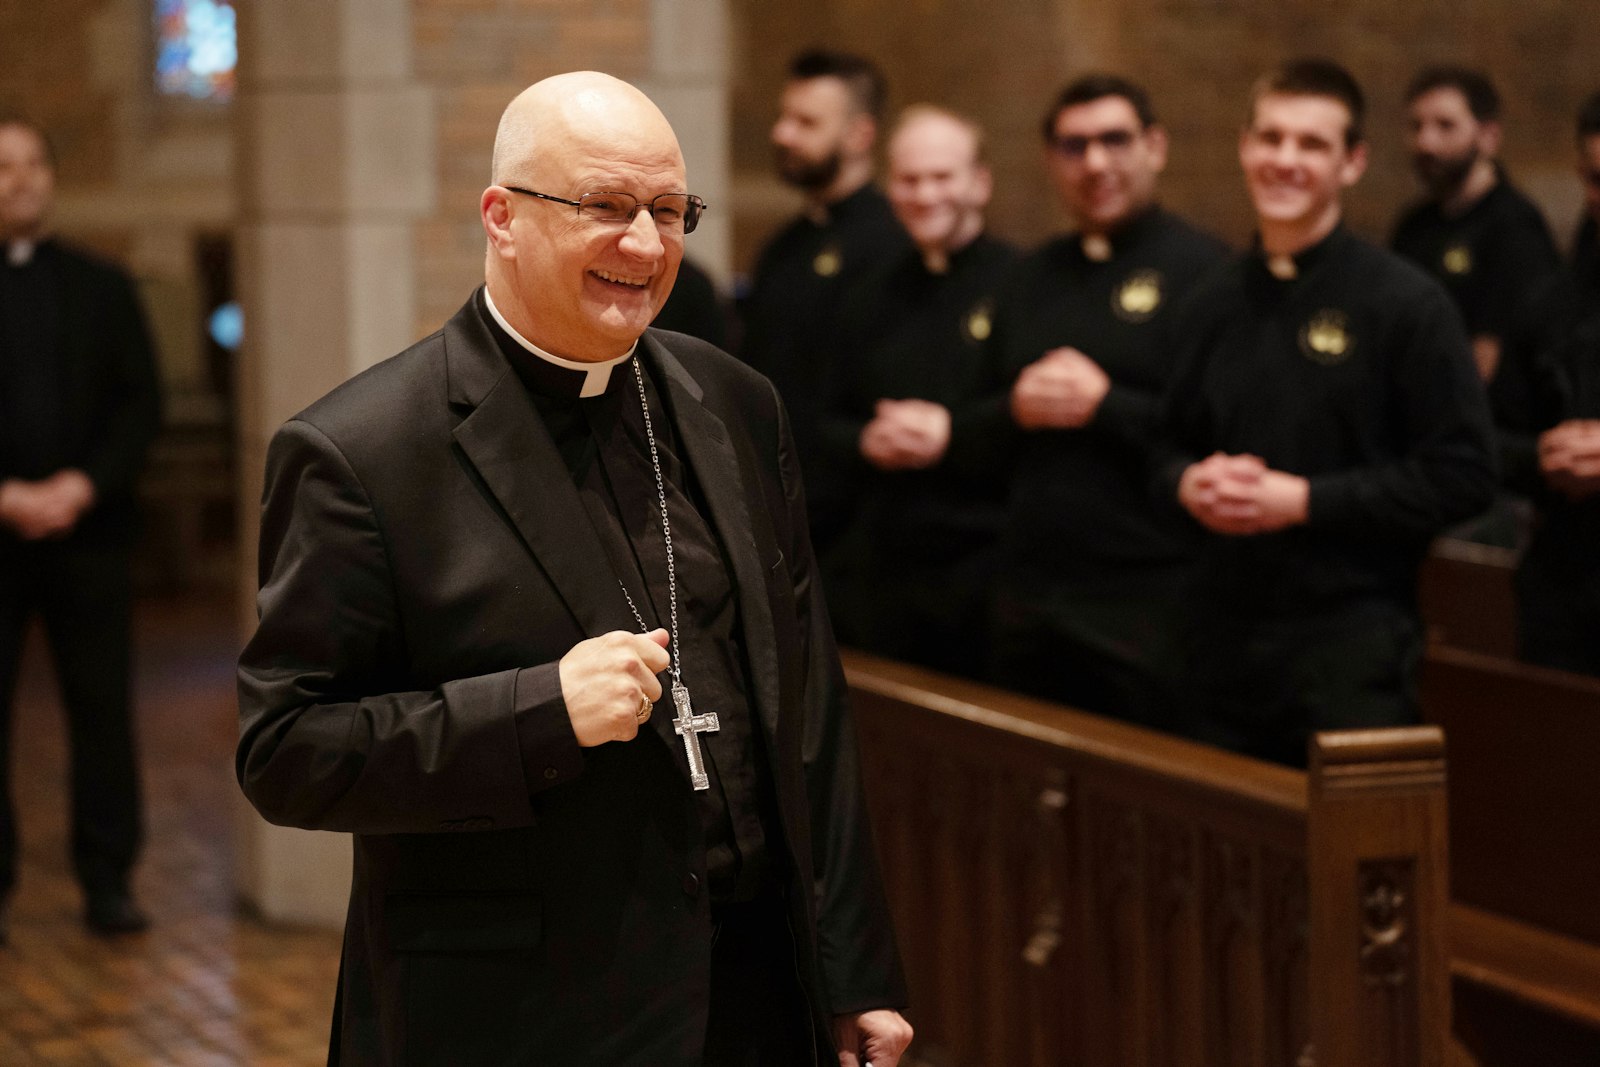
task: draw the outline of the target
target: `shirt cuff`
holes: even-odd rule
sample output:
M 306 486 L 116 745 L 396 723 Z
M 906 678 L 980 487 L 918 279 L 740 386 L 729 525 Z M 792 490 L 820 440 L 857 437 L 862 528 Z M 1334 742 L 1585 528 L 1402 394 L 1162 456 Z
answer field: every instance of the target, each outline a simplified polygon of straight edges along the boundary
M 517 671 L 513 697 L 513 711 L 521 758 L 530 795 L 574 779 L 584 770 L 584 757 L 574 732 L 561 689 L 558 662 Z

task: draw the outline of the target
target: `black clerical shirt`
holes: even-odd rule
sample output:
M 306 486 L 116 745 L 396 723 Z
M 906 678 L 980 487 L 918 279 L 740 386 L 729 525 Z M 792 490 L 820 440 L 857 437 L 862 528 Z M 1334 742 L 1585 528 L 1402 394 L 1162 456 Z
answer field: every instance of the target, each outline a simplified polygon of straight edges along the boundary
M 753 724 L 730 566 L 711 527 L 692 472 L 683 460 L 669 410 L 641 360 L 670 522 L 677 587 L 677 651 L 695 714 L 717 713 L 720 730 L 698 735 L 711 787 L 697 794 L 706 848 L 709 887 L 713 903 L 750 900 L 776 883 L 770 839 L 777 826 L 776 805 L 761 739 Z M 493 336 L 523 382 L 570 471 L 599 544 L 620 581 L 618 599 L 626 589 L 647 627 L 672 630 L 667 553 L 651 452 L 632 360 L 615 366 L 601 395 L 579 398 L 585 375 L 543 360 L 517 343 L 490 315 L 480 293 L 477 306 Z M 683 740 L 674 732 L 670 671 L 662 676 L 664 693 L 649 723 L 688 777 Z
M 1213 607 L 1257 616 L 1310 615 L 1374 598 L 1413 610 L 1417 566 L 1431 538 L 1450 524 L 1482 511 L 1493 495 L 1494 466 L 1487 404 L 1459 318 L 1443 290 L 1415 267 L 1341 229 L 1293 258 L 1294 278 L 1275 277 L 1259 250 L 1243 256 L 1213 274 L 1186 300 L 1175 321 L 1181 360 L 1164 405 L 1163 438 L 1170 451 L 1161 466 L 1160 493 L 1175 509 L 1178 483 L 1186 466 L 1214 452 L 1258 455 L 1268 467 L 1306 477 L 1310 482 L 1309 523 L 1277 533 L 1249 536 L 1206 536 L 1201 578 Z
M 65 405 L 69 385 L 60 352 L 65 296 L 53 244 L 42 243 L 27 262 L 13 266 L 0 245 L 0 477 L 43 478 L 82 461 L 72 452 L 65 433 Z
M 1465 320 L 1469 336 L 1505 336 L 1520 305 L 1540 282 L 1559 267 L 1560 257 L 1546 222 L 1536 206 L 1502 177 L 1489 192 L 1459 215 L 1447 215 L 1435 200 L 1424 201 L 1411 208 L 1398 221 L 1390 244 L 1394 251 L 1415 262 L 1444 286 Z
M 819 551 L 824 550 L 842 525 L 848 492 L 839 487 L 845 473 L 828 468 L 820 442 L 825 405 L 830 392 L 830 375 L 838 349 L 839 312 L 843 302 L 867 276 L 910 246 L 882 194 L 869 184 L 828 207 L 822 220 L 802 215 L 783 229 L 764 247 L 753 274 L 751 291 L 741 304 L 744 333 L 739 355 L 774 382 L 789 414 L 796 448 L 806 479 L 810 519 Z
M 823 437 L 830 469 L 850 470 L 862 489 L 856 518 L 870 531 L 865 543 L 873 558 L 892 566 L 915 569 L 956 559 L 991 541 L 1000 526 L 1004 481 L 990 473 L 967 479 L 943 462 L 924 470 L 882 471 L 869 465 L 860 452 L 860 436 L 880 399 L 925 399 L 954 410 L 972 399 L 982 379 L 982 351 L 992 329 L 996 298 L 1017 257 L 1007 243 L 982 234 L 950 257 L 944 271 L 930 271 L 919 251 L 909 249 L 859 289 L 843 312 L 842 341 Z
M 1178 524 L 1151 503 L 1148 493 L 1148 442 L 1176 354 L 1163 338 L 1172 307 L 1229 251 L 1223 243 L 1161 208 L 1151 208 L 1113 234 L 1093 259 L 1078 235 L 1054 239 L 1021 260 L 1000 295 L 985 353 L 985 399 L 956 413 L 950 460 L 974 472 L 1011 480 L 1002 566 L 1007 584 L 1032 591 L 1048 585 L 1097 588 L 1118 586 L 1128 570 L 1182 561 L 1189 554 Z M 1010 420 L 1009 392 L 1023 368 L 1063 345 L 1077 348 L 1107 372 L 1112 384 L 1091 424 L 1079 429 L 1023 432 Z

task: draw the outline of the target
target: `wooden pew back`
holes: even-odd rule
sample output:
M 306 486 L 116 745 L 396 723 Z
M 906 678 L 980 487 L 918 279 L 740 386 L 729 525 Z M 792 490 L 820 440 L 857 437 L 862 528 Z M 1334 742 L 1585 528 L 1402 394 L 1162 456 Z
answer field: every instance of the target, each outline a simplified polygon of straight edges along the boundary
M 1310 776 L 971 683 L 852 653 L 846 656 L 875 828 L 908 969 L 919 1060 L 934 1064 L 1141 1067 L 1385 1067 L 1441 1063 L 1449 1016 L 1441 921 L 1446 902 L 1443 764 L 1436 730 L 1322 735 Z

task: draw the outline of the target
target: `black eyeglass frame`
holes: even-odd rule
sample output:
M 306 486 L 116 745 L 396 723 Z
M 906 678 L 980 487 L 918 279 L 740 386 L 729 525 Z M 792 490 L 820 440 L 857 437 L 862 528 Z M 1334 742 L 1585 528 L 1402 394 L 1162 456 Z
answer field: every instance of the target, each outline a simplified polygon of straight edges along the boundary
M 656 201 L 668 196 L 680 196 L 685 198 L 686 206 L 683 215 L 683 234 L 687 235 L 696 229 L 701 215 L 709 208 L 706 202 L 697 195 L 685 193 L 663 193 L 648 201 L 641 201 L 630 193 L 603 190 L 583 194 L 579 199 L 574 200 L 543 193 L 512 185 L 502 185 L 506 190 L 548 201 L 574 207 L 581 218 L 585 201 L 592 197 L 626 197 L 634 201 L 634 207 L 625 220 L 599 220 L 604 221 L 625 221 L 629 226 L 640 209 L 648 210 L 654 222 Z

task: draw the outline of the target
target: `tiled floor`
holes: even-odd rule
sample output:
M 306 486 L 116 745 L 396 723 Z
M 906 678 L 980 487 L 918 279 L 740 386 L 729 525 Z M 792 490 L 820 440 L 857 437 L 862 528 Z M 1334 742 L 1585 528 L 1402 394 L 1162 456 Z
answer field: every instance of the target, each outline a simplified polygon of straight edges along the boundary
M 148 843 L 134 886 L 155 924 L 147 935 L 109 942 L 89 936 L 81 924 L 81 902 L 68 865 L 65 820 L 67 771 L 62 724 L 49 665 L 35 634 L 14 717 L 14 782 L 23 846 L 21 881 L 13 900 L 9 946 L 0 949 L 0 1067 L 43 1065 L 235 1065 L 282 1067 L 323 1064 L 337 966 L 338 934 L 271 926 L 239 916 L 234 899 L 230 842 L 237 790 L 230 767 L 236 717 L 231 678 L 235 648 L 232 613 L 226 603 L 164 601 L 143 604 L 139 616 L 137 690 Z

